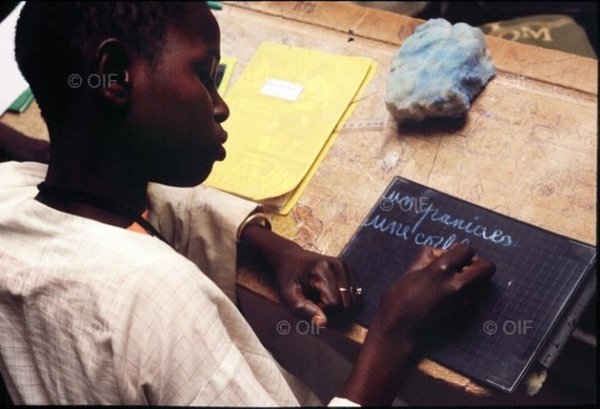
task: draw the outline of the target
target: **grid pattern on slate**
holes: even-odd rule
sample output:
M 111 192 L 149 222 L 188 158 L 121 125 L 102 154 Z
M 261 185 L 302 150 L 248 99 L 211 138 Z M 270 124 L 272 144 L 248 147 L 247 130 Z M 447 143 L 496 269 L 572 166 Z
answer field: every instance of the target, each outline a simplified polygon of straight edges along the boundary
M 438 247 L 450 246 L 451 242 L 467 240 L 477 253 L 494 261 L 496 269 L 488 294 L 477 307 L 469 310 L 461 319 L 459 325 L 444 333 L 444 339 L 431 350 L 428 357 L 469 377 L 509 392 L 514 390 L 548 338 L 561 314 L 595 262 L 596 248 L 499 214 L 399 177 L 395 177 L 340 255 L 354 268 L 363 289 L 362 306 L 357 319 L 359 323 L 368 327 L 377 308 L 381 295 L 405 270 L 424 243 Z

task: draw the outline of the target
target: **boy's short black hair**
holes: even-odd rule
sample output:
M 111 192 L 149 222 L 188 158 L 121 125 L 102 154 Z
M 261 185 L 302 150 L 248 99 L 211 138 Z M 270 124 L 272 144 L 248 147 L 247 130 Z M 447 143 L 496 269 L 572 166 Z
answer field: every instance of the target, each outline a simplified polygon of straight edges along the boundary
M 95 48 L 102 39 L 113 37 L 123 40 L 133 52 L 139 53 L 152 63 L 156 63 L 159 59 L 166 34 L 168 24 L 177 24 L 177 20 L 185 15 L 185 3 L 175 2 L 41 2 L 30 1 L 25 4 L 18 19 L 15 37 L 15 54 L 19 68 L 30 86 L 46 121 L 55 120 L 77 88 L 69 80 L 69 76 L 75 74 L 84 79 L 89 75 L 89 64 L 94 56 Z

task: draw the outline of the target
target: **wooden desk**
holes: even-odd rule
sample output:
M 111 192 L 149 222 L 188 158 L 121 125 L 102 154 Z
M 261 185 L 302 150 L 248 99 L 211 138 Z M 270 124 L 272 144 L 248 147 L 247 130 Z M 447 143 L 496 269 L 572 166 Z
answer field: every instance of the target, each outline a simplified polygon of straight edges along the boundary
M 299 2 L 228 3 L 217 15 L 222 31 L 222 54 L 238 57 L 238 64 L 233 82 L 261 41 L 268 41 L 356 56 L 367 56 L 377 61 L 378 69 L 372 82 L 362 96 L 354 112 L 293 211 L 287 217 L 273 216 L 274 229 L 317 253 L 338 254 L 393 176 L 399 175 L 516 218 L 589 243 L 595 243 L 597 115 L 597 61 L 487 36 L 488 43 L 498 74 L 475 101 L 464 122 L 430 124 L 416 129 L 399 131 L 384 106 L 383 99 L 391 57 L 421 21 L 399 15 L 343 3 Z M 486 388 L 425 358 L 418 366 L 420 373 L 441 380 L 466 393 L 451 395 L 459 402 L 512 403 L 540 403 L 545 398 L 529 398 L 522 389 L 512 397 Z M 240 274 L 239 285 L 274 302 L 278 297 L 255 272 L 245 271 Z M 364 340 L 366 330 L 357 324 L 345 334 L 359 344 Z M 408 385 L 427 385 L 419 380 Z
M 339 253 L 392 177 L 398 175 L 513 217 L 592 244 L 596 241 L 597 61 L 569 54 L 486 37 L 498 73 L 475 101 L 464 122 L 428 124 L 411 130 L 398 130 L 384 106 L 383 99 L 390 60 L 402 42 L 422 22 L 408 17 L 344 3 L 300 2 L 274 2 L 228 3 L 216 15 L 222 30 L 222 54 L 236 57 L 238 61 L 232 80 L 236 80 L 256 48 L 263 40 L 349 55 L 368 56 L 377 62 L 378 67 L 373 80 L 361 97 L 357 107 L 293 211 L 287 217 L 273 216 L 274 230 L 312 250 L 334 255 Z M 425 358 L 403 384 L 400 394 L 416 398 L 414 402 L 444 403 L 430 398 L 442 390 L 447 392 L 451 403 L 544 403 L 543 392 L 531 399 L 521 391 L 509 396 L 490 390 Z M 47 138 L 47 132 L 35 106 L 23 115 L 4 114 L 2 121 L 33 136 Z M 240 287 L 275 303 L 278 299 L 272 289 L 253 271 L 242 271 L 239 280 Z M 357 343 L 364 341 L 366 330 L 356 325 L 343 335 Z

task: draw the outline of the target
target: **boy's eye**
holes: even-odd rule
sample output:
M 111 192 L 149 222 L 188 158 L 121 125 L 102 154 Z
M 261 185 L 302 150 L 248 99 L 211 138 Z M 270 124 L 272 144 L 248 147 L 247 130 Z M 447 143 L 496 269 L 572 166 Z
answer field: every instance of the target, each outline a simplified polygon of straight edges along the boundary
M 211 72 L 205 67 L 197 67 L 195 71 L 197 77 L 203 84 L 207 88 L 214 85 L 214 77 Z
M 221 82 L 225 69 L 225 64 L 217 64 L 219 65 L 214 65 L 209 71 L 208 66 L 204 65 L 198 66 L 196 69 L 196 75 L 206 88 L 217 88 Z
M 198 76 L 201 82 L 207 87 L 215 86 L 214 85 L 215 83 L 213 78 L 211 77 L 213 76 L 203 74 L 199 74 L 199 76 Z

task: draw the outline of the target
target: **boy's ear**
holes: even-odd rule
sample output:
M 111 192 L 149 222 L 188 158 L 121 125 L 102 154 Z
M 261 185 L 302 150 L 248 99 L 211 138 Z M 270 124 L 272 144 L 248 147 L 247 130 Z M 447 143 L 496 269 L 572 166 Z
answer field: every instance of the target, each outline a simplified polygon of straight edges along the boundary
M 107 103 L 119 107 L 126 106 L 129 102 L 131 94 L 131 79 L 129 73 L 131 62 L 131 56 L 126 46 L 119 40 L 114 38 L 110 38 L 105 40 L 97 47 L 94 71 L 98 76 L 97 81 L 99 94 Z

